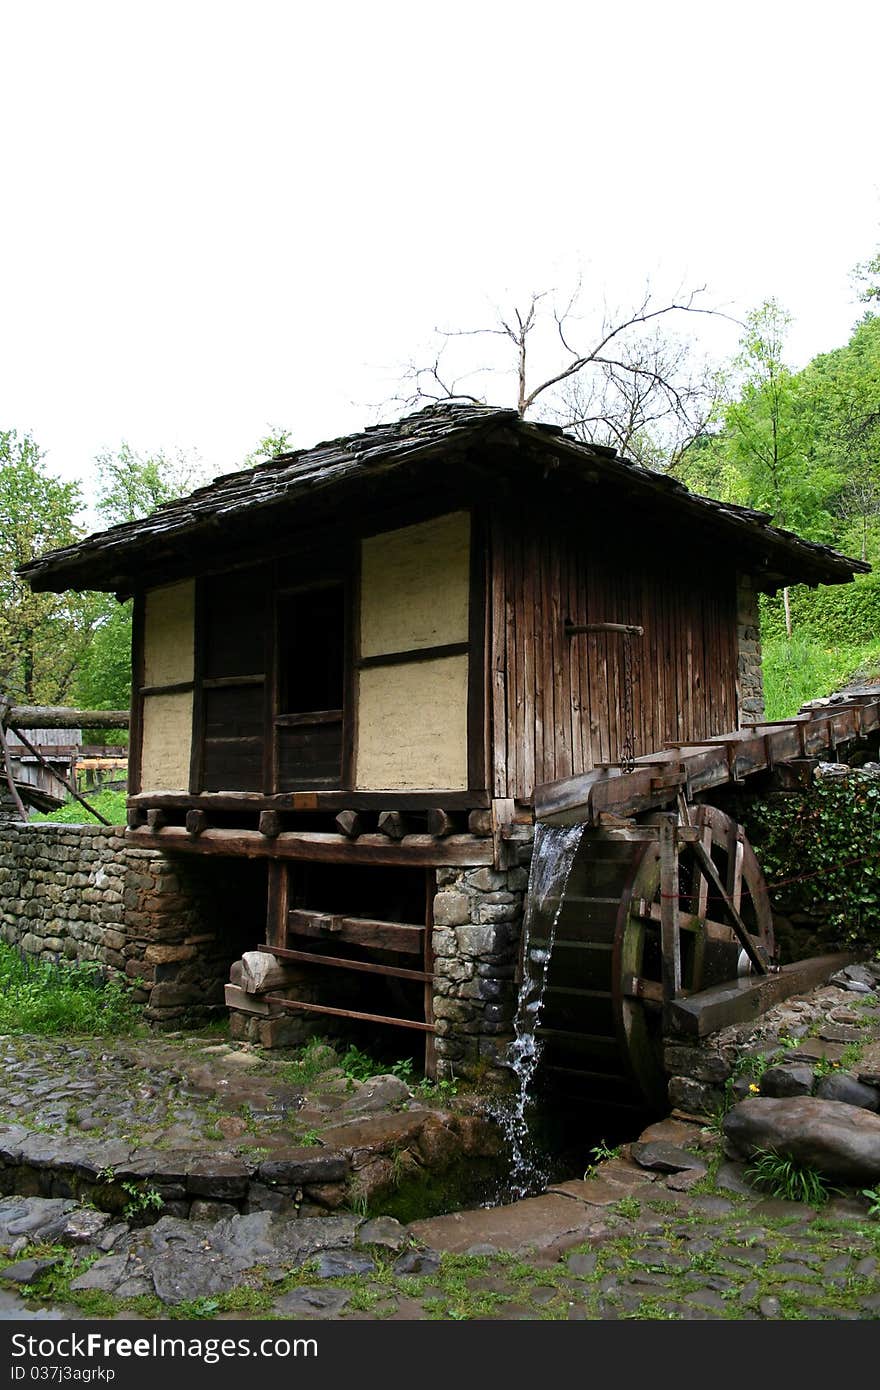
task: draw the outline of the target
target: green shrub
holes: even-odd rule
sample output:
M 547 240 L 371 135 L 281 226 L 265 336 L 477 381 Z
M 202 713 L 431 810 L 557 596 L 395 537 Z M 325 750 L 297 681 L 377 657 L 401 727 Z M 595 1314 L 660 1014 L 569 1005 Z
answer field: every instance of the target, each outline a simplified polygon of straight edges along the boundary
M 134 1033 L 141 1027 L 140 1009 L 132 1000 L 130 986 L 119 977 L 106 978 L 98 965 L 63 962 L 54 963 L 23 958 L 13 947 L 0 943 L 0 1033 L 53 1035 L 78 1034 L 102 1036 Z
M 880 639 L 880 573 L 859 576 L 851 583 L 810 587 L 801 585 L 792 587 L 789 592 L 793 633 L 823 645 L 834 646 L 840 643 L 855 645 L 876 642 Z M 762 596 L 760 600 L 762 638 L 766 640 L 785 638 L 783 599 L 780 593 L 772 596 Z
M 808 912 L 828 922 L 840 945 L 880 947 L 880 779 L 853 769 L 847 778 L 823 780 L 802 791 L 773 796 L 751 804 L 747 810 L 747 830 L 769 884 L 774 905 L 778 906 L 783 891 L 786 910 Z

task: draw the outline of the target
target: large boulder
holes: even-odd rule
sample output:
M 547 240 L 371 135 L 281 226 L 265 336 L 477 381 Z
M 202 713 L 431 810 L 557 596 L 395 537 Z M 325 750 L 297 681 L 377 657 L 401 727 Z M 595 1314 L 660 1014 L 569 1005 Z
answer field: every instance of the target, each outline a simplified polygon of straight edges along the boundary
M 880 1117 L 864 1109 L 836 1101 L 811 1097 L 773 1098 L 758 1096 L 741 1101 L 726 1114 L 723 1124 L 724 1134 L 736 1151 L 744 1157 L 750 1157 L 759 1151 L 772 1151 L 803 1166 L 813 1168 L 828 1178 L 851 1184 L 874 1183 L 880 1176 Z

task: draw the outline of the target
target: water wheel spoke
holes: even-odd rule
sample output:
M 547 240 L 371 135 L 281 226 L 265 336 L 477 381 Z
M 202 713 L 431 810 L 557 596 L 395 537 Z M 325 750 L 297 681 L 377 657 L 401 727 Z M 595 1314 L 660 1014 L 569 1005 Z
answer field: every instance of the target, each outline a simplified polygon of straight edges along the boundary
M 717 867 L 701 842 L 697 841 L 688 846 L 704 876 L 708 879 L 729 915 L 738 938 L 748 957 L 759 973 L 767 973 L 767 966 L 760 953 L 745 922 L 721 878 Z

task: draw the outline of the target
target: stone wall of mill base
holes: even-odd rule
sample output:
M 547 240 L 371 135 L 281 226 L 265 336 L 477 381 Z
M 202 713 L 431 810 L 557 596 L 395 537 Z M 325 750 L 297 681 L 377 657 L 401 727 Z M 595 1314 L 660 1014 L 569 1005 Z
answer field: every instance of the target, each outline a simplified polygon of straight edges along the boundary
M 239 862 L 199 861 L 126 845 L 121 828 L 86 825 L 0 825 L 0 937 L 30 959 L 95 962 L 107 971 L 123 974 L 135 984 L 135 998 L 144 1005 L 147 1019 L 160 1026 L 225 1014 L 223 992 L 231 961 L 261 938 L 266 879 L 260 880 L 261 867 Z

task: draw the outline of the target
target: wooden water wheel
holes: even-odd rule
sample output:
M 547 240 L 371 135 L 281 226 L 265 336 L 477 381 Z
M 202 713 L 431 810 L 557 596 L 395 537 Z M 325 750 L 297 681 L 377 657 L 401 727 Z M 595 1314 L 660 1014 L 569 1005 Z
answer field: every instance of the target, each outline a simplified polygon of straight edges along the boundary
M 671 892 L 665 886 L 660 829 L 663 816 L 647 815 L 630 830 L 586 829 L 573 863 L 558 916 L 538 1029 L 542 1074 L 555 1088 L 613 1108 L 664 1110 L 667 1086 L 661 1058 L 664 1003 L 672 995 L 689 994 L 769 966 L 774 954 L 772 916 L 764 876 L 740 826 L 714 806 L 681 804 L 675 831 L 681 840 Z M 664 900 L 676 899 L 680 968 L 671 984 L 668 949 L 664 950 Z M 533 929 L 530 947 L 540 949 L 540 933 Z

